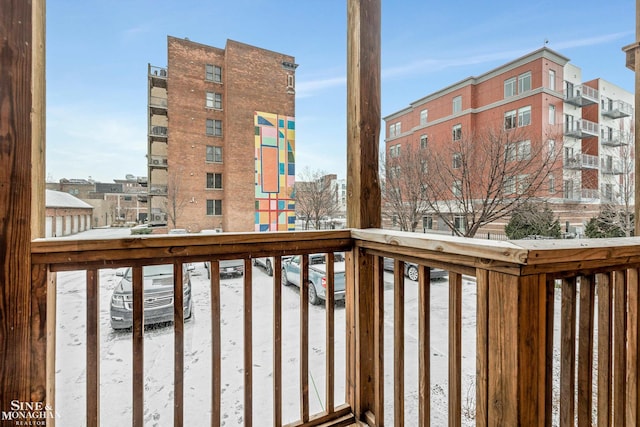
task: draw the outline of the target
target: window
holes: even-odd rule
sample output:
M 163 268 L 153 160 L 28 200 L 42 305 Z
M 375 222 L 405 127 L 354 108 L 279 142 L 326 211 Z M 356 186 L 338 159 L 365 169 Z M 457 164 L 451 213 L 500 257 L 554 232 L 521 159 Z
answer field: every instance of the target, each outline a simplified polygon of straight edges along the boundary
M 548 142 L 548 148 L 550 155 L 552 155 L 553 156 L 555 152 L 555 140 L 551 139 L 549 139 Z
M 222 82 L 222 71 L 221 67 L 210 64 L 206 64 L 205 67 L 205 78 L 206 80 L 215 82 L 220 83 Z
M 400 135 L 401 131 L 401 123 L 399 122 L 390 125 L 389 130 L 389 137 L 395 137 Z
M 464 232 L 465 228 L 464 217 L 462 216 L 455 216 L 454 219 L 454 228 L 459 231 Z
M 515 161 L 517 157 L 517 143 L 510 143 L 506 145 L 505 152 L 505 157 L 507 162 Z
M 211 216 L 221 216 L 222 214 L 222 200 L 206 200 L 206 215 Z
M 222 163 L 222 147 L 218 146 L 207 146 L 206 149 L 206 162 Z
M 427 149 L 428 139 L 427 135 L 421 135 L 420 140 L 420 148 L 423 149 Z
M 389 149 L 389 156 L 392 157 L 392 158 L 397 157 L 400 155 L 400 151 L 401 145 L 399 144 L 395 144 L 397 145 L 392 145 Z
M 573 193 L 573 181 L 571 180 L 564 180 L 563 184 L 564 198 L 572 200 L 574 198 Z
M 518 111 L 518 125 L 519 127 L 526 126 L 531 124 L 531 108 L 532 107 L 529 106 L 521 108 Z
M 208 92 L 206 92 L 206 107 L 208 108 L 212 108 L 220 110 L 222 109 L 222 94 L 218 93 Z
M 549 111 L 548 120 L 549 124 L 554 125 L 555 125 L 556 121 L 555 116 L 555 106 L 553 105 L 549 105 Z
M 531 72 L 527 72 L 518 76 L 518 93 L 521 94 L 523 93 L 531 90 Z
M 454 153 L 453 155 L 453 159 L 452 166 L 454 169 L 458 169 L 462 167 L 462 157 L 460 153 Z
M 504 179 L 503 188 L 504 194 L 507 195 L 514 194 L 516 189 L 516 181 L 515 177 L 508 177 Z
M 423 229 L 427 229 L 432 230 L 433 228 L 433 217 L 430 215 L 426 215 L 428 216 L 423 216 L 422 221 L 423 219 Z
M 520 160 L 529 160 L 531 156 L 531 142 L 528 140 L 524 140 L 526 141 L 521 141 L 517 143 L 517 159 Z
M 603 184 L 601 187 L 602 198 L 606 201 L 610 202 L 614 201 L 613 192 L 613 185 L 611 184 Z
M 209 189 L 222 189 L 222 174 L 220 173 L 207 173 L 206 176 L 206 188 Z
M 287 76 L 287 87 L 290 88 L 294 88 L 294 75 L 290 74 L 288 75 Z
M 461 196 L 462 194 L 462 182 L 459 180 L 455 180 L 453 183 L 452 187 L 452 191 L 454 196 Z
M 428 162 L 426 160 L 422 160 L 420 161 L 421 165 L 421 171 L 424 175 L 425 174 L 428 172 Z
M 511 97 L 516 95 L 516 78 L 514 77 L 509 79 L 505 80 L 504 85 L 504 97 L 506 98 Z
M 529 176 L 527 175 L 519 175 L 517 181 L 517 188 L 518 194 L 522 194 L 526 193 L 529 189 L 530 187 L 530 183 Z
M 420 125 L 425 125 L 427 124 L 428 116 L 428 110 L 425 109 L 425 110 L 420 111 Z
M 457 96 L 453 98 L 453 115 L 462 111 L 462 96 Z
M 516 110 L 513 110 L 506 112 L 504 116 L 504 123 L 505 129 L 511 129 L 516 127 Z
M 206 134 L 212 136 L 222 136 L 222 121 L 220 120 L 207 119 L 206 122 Z
M 556 75 L 555 70 L 549 69 L 549 88 L 550 90 L 555 91 L 556 89 Z
M 458 125 L 454 125 L 452 129 L 452 139 L 455 141 L 461 140 L 461 135 L 462 129 L 461 124 L 456 124 Z
M 552 174 L 551 176 L 550 174 L 548 183 L 549 185 L 548 190 L 550 194 L 555 194 L 556 191 L 555 186 L 555 178 Z

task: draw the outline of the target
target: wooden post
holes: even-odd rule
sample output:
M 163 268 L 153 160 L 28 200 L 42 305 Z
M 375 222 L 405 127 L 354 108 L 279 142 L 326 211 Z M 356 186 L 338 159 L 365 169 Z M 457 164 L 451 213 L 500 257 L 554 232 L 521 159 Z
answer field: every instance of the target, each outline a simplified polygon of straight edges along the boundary
M 497 272 L 489 272 L 488 331 L 488 366 L 487 411 L 488 425 L 512 425 L 541 426 L 545 425 L 545 394 L 547 386 L 546 365 L 547 344 L 546 333 L 546 285 L 544 275 L 536 276 L 514 276 Z
M 381 113 L 380 92 L 381 0 L 348 0 L 347 23 L 348 28 L 347 43 L 347 185 L 348 192 L 347 225 L 351 228 L 379 228 L 381 224 L 381 200 L 378 169 L 378 157 Z M 354 274 L 347 274 L 347 337 L 348 341 L 347 392 L 347 401 L 351 406 L 357 419 L 371 418 L 372 412 L 377 426 L 384 422 L 375 417 L 375 382 L 376 374 L 375 333 L 375 305 L 373 287 L 374 273 L 374 259 L 357 248 L 352 256 L 348 256 L 348 265 Z
M 44 215 L 44 182 L 34 185 L 33 178 L 44 171 L 44 5 L 43 1 L 0 0 L 0 26 L 3 30 L 0 60 L 0 263 L 2 265 L 0 283 L 0 411 L 10 411 L 12 402 L 38 402 L 44 405 L 47 394 L 48 369 L 51 365 L 47 363 L 47 291 L 51 284 L 46 266 L 34 266 L 31 270 L 30 239 L 41 235 Z M 37 214 L 37 220 L 32 232 L 32 221 Z

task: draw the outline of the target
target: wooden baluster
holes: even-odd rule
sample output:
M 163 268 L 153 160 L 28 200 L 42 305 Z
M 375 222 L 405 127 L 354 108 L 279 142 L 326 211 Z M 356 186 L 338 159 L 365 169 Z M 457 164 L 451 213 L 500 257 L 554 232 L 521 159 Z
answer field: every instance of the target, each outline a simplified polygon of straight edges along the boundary
M 133 386 L 133 427 L 144 427 L 144 320 L 143 267 L 137 266 L 132 268 L 133 326 L 132 348 L 133 354 L 133 374 L 132 378 Z
M 639 404 L 640 394 L 638 389 L 640 385 L 638 375 L 640 361 L 639 354 L 640 339 L 639 338 L 640 329 L 639 325 L 640 319 L 639 276 L 639 272 L 637 268 L 632 268 L 627 270 L 628 278 L 628 291 L 629 303 L 628 326 L 627 370 L 627 399 L 628 403 L 627 410 L 627 420 L 629 424 L 636 425 L 640 425 L 640 406 Z
M 422 265 L 419 266 L 418 287 L 418 326 L 419 342 L 418 355 L 419 359 L 418 363 L 419 367 L 419 425 L 425 427 L 430 425 L 430 377 L 430 356 L 431 358 L 430 344 L 430 269 Z
M 404 314 L 404 299 L 404 262 L 395 259 L 394 264 L 394 426 L 404 426 L 404 402 L 405 398 L 404 391 Z
M 375 414 L 374 419 L 376 426 L 381 427 L 384 425 L 384 336 L 384 314 L 385 310 L 384 305 L 384 257 L 374 257 L 374 279 L 373 283 L 374 299 L 374 362 L 375 400 L 373 409 Z
M 309 266 L 309 258 L 306 254 L 301 257 L 300 270 L 300 364 L 300 414 L 302 423 L 309 421 L 309 382 L 308 378 L 309 372 L 308 368 L 309 342 L 308 322 L 309 316 L 309 276 L 308 272 Z
M 614 325 L 613 348 L 613 390 L 614 406 L 613 410 L 614 418 L 614 424 L 624 426 L 628 425 L 626 419 L 627 398 L 626 393 L 626 370 L 627 364 L 626 360 L 627 352 L 627 281 L 626 270 L 617 270 L 613 273 L 614 283 Z
M 595 276 L 590 275 L 580 277 L 579 325 L 578 328 L 578 397 L 577 401 L 578 407 L 577 414 L 579 427 L 592 426 L 593 395 L 593 360 L 594 328 Z
M 489 342 L 489 271 L 478 269 L 476 271 L 477 294 L 476 353 L 476 423 L 477 427 L 486 427 L 488 424 L 488 368 L 489 358 L 488 354 Z
M 212 406 L 211 423 L 212 427 L 219 427 L 221 423 L 221 325 L 221 311 L 220 288 L 220 269 L 218 260 L 210 260 L 209 265 L 211 304 L 212 358 L 211 362 L 212 364 L 211 372 L 212 378 Z
M 461 415 L 462 403 L 461 393 L 462 329 L 462 275 L 457 273 L 450 272 L 449 277 L 449 372 L 448 380 L 449 396 L 449 411 L 448 418 L 450 427 L 457 427 L 461 426 Z
M 183 423 L 184 399 L 184 293 L 183 266 L 181 261 L 175 261 L 173 265 L 174 293 L 174 390 L 174 427 L 182 427 Z
M 89 268 L 86 272 L 87 300 L 86 321 L 87 322 L 86 333 L 87 340 L 86 351 L 87 374 L 86 375 L 86 397 L 87 401 L 86 410 L 86 423 L 88 427 L 98 427 L 100 424 L 100 325 L 99 289 L 98 270 Z
M 325 357 L 326 369 L 326 413 L 331 414 L 334 410 L 334 386 L 335 382 L 334 375 L 334 359 L 335 355 L 334 346 L 334 332 L 335 284 L 335 268 L 334 264 L 335 256 L 333 252 L 326 253 L 326 298 L 325 303 L 326 325 L 326 353 Z
M 273 366 L 274 378 L 273 389 L 274 421 L 273 425 L 278 426 L 282 425 L 282 303 L 281 299 L 282 295 L 282 260 L 280 256 L 275 256 L 273 270 L 274 299 L 273 306 L 274 313 L 273 334 L 274 343 L 273 344 Z
M 598 282 L 597 286 L 598 306 L 598 378 L 597 425 L 602 426 L 610 426 L 612 419 L 612 409 L 611 405 L 612 397 L 612 361 L 611 357 L 612 345 L 612 336 L 613 320 L 611 278 L 610 274 L 598 274 L 597 277 Z
M 244 425 L 248 427 L 252 426 L 253 405 L 252 407 L 253 397 L 252 368 L 253 364 L 252 335 L 252 273 L 251 260 L 247 258 L 244 261 Z
M 561 351 L 561 356 L 560 365 L 561 369 L 560 390 L 560 426 L 573 426 L 575 421 L 575 361 L 576 323 L 576 278 L 572 277 L 562 280 Z

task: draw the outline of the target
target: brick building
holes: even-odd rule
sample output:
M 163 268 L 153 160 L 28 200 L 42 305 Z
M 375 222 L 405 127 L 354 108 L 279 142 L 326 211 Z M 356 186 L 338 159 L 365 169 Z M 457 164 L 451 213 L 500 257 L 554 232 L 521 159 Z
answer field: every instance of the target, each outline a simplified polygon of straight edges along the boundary
M 91 229 L 91 221 L 93 213 L 93 206 L 66 192 L 52 190 L 46 189 L 45 205 L 46 209 L 45 216 L 45 237 L 60 237 L 74 234 Z
M 471 135 L 487 126 L 509 128 L 526 128 L 530 139 L 529 144 L 544 144 L 561 151 L 558 161 L 563 163 L 549 177 L 549 184 L 541 189 L 539 197 L 551 203 L 565 230 L 580 233 L 585 222 L 597 214 L 602 203 L 623 204 L 624 173 L 632 174 L 633 168 L 625 173 L 622 165 L 629 162 L 633 144 L 633 94 L 601 78 L 583 81 L 581 69 L 570 63 L 568 58 L 548 48 L 544 47 L 476 77 L 470 77 L 411 103 L 408 107 L 384 117 L 386 131 L 385 146 L 386 156 L 392 156 L 404 147 L 440 147 L 463 135 Z M 440 219 L 425 213 L 423 228 L 445 231 Z M 503 231 L 506 219 L 489 227 L 485 231 Z
M 183 228 L 194 233 L 206 228 L 224 231 L 246 231 L 287 230 L 295 228 L 295 205 L 291 197 L 295 176 L 295 63 L 293 57 L 230 40 L 223 49 L 168 36 L 168 67 L 164 68 L 148 65 L 149 92 L 148 183 L 150 223 L 167 223 L 168 228 Z

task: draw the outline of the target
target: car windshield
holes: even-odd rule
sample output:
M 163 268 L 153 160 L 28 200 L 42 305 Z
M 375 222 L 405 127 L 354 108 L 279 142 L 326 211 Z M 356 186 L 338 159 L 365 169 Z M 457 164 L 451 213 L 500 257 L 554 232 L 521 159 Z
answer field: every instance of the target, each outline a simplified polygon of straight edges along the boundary
M 167 264 L 163 265 L 159 265 L 143 266 L 143 276 L 145 277 L 165 275 L 173 275 L 173 264 Z M 131 282 L 132 274 L 132 269 L 129 269 L 126 274 L 126 278 Z

